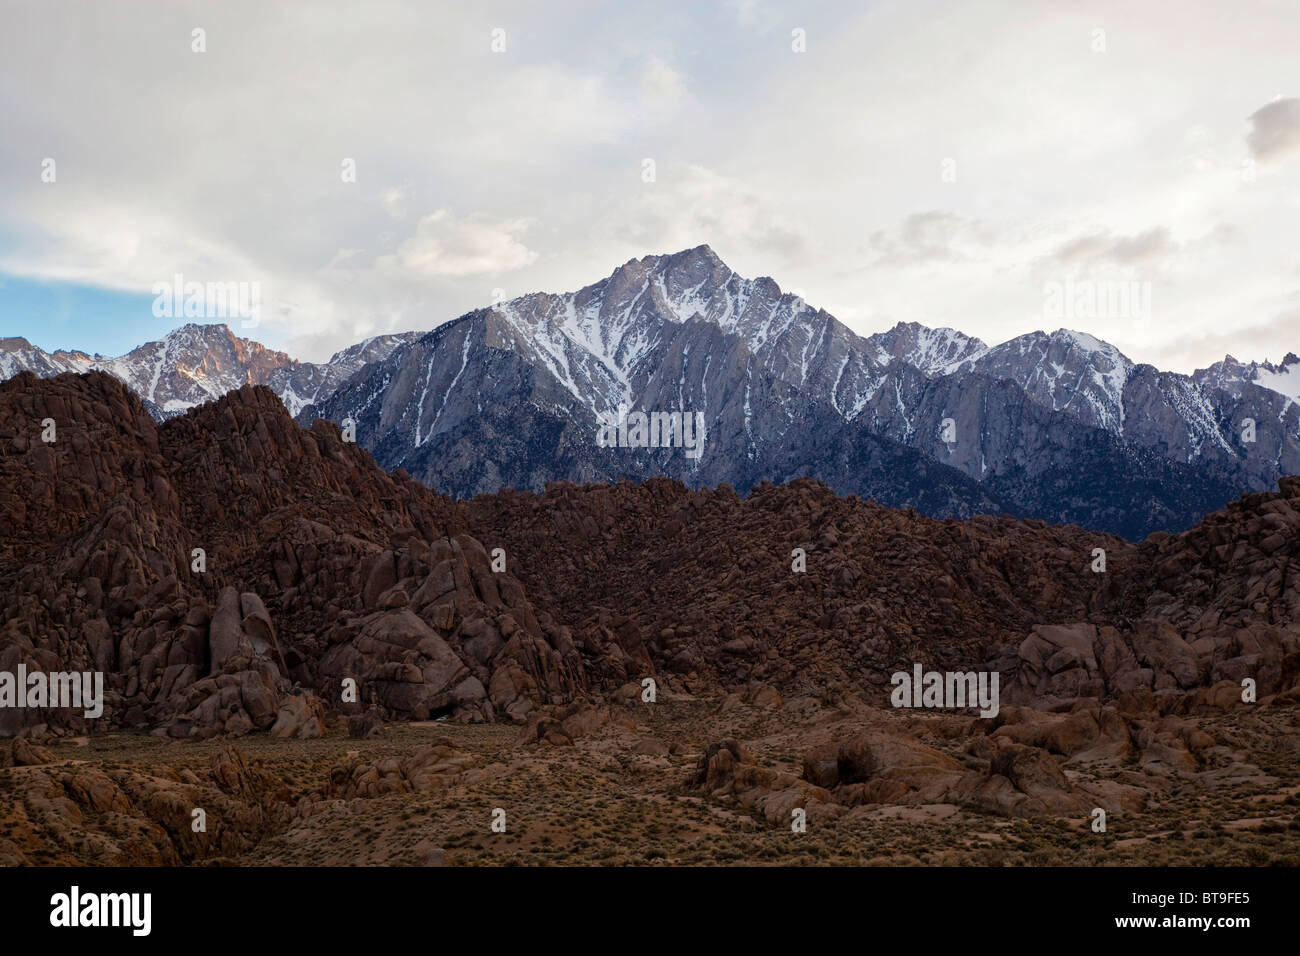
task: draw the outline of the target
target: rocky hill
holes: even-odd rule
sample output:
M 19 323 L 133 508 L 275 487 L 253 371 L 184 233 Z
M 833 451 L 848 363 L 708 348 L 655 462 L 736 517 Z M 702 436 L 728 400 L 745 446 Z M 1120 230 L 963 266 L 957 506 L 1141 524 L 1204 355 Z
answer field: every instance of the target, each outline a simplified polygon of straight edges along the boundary
M 420 717 L 444 713 L 483 720 L 552 699 L 567 699 L 586 685 L 583 665 L 564 632 L 535 615 L 514 578 L 490 574 L 484 548 L 470 536 L 447 537 L 434 521 L 436 497 L 407 477 L 386 475 L 359 447 L 341 442 L 337 429 L 322 422 L 308 432 L 296 426 L 279 400 L 264 386 L 248 386 L 159 426 L 118 379 L 96 372 L 41 380 L 26 372 L 0 385 L 0 471 L 6 532 L 0 543 L 0 669 L 103 671 L 107 682 L 102 728 L 166 726 L 176 736 L 269 729 L 295 686 L 338 703 L 345 676 L 358 682 L 368 703 L 392 713 Z M 77 712 L 0 710 L 0 732 L 45 722 L 81 726 Z M 46 419 L 57 423 L 54 442 L 40 440 Z
M 1077 527 L 993 517 L 941 521 L 835 493 L 810 480 L 757 488 L 744 498 L 729 487 L 700 491 L 666 479 L 608 485 L 553 484 L 543 495 L 507 491 L 462 502 L 435 495 L 399 471 L 391 476 L 326 421 L 301 430 L 269 389 L 251 385 L 161 424 L 111 375 L 91 373 L 43 379 L 25 373 L 0 385 L 0 503 L 7 531 L 0 545 L 0 669 L 99 670 L 108 675 L 103 727 L 160 727 L 179 737 L 269 729 L 297 691 L 338 709 L 345 678 L 357 681 L 361 704 L 394 718 L 525 719 L 539 708 L 601 695 L 651 675 L 681 693 L 723 692 L 761 682 L 787 693 L 851 692 L 880 702 L 892 673 L 918 662 L 941 668 L 998 670 L 1012 700 L 1048 707 L 1073 699 L 1144 696 L 1152 708 L 1188 708 L 1253 678 L 1262 695 L 1288 691 L 1300 675 L 1295 575 L 1300 480 L 1285 479 L 1277 492 L 1252 494 L 1181 535 L 1155 535 L 1138 545 Z M 8 708 L 0 714 L 4 733 L 39 723 L 80 727 L 81 716 Z M 54 442 L 41 440 L 47 418 L 57 424 Z M 1097 548 L 1106 551 L 1106 571 L 1094 571 Z

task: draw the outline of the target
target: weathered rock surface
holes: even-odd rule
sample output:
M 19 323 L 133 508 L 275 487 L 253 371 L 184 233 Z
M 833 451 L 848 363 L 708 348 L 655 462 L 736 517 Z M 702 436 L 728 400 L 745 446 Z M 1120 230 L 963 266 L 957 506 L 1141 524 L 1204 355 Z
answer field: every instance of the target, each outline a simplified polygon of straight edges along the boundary
M 233 747 L 213 755 L 206 775 L 157 768 L 148 773 L 123 769 L 106 770 L 79 762 L 42 761 L 37 765 L 18 764 L 25 769 L 9 772 L 19 825 L 0 838 L 0 865 L 58 862 L 116 866 L 133 865 L 170 866 L 234 858 L 287 824 L 293 813 L 284 784 Z
M 136 397 L 110 376 L 99 372 L 39 380 L 27 372 L 0 384 L 0 509 L 7 529 L 0 543 L 0 671 L 101 671 L 104 675 L 103 714 L 91 719 L 75 708 L 0 708 L 0 735 L 42 725 L 59 734 L 123 727 L 152 728 L 178 739 L 266 731 L 304 738 L 324 732 L 323 715 L 297 687 L 332 707 L 341 703 L 345 678 L 355 682 L 361 706 L 395 718 L 522 719 L 540 704 L 570 700 L 588 685 L 583 661 L 567 630 L 534 612 L 517 580 L 492 570 L 484 547 L 469 534 L 448 535 L 433 522 L 444 503 L 403 475 L 389 476 L 326 422 L 301 430 L 267 388 L 248 386 L 158 426 Z M 41 442 L 42 421 L 56 421 L 56 441 Z
M 458 748 L 448 738 L 439 738 L 402 757 L 393 756 L 376 761 L 363 761 L 359 757 L 331 769 L 329 783 L 323 795 L 327 799 L 360 797 L 371 798 L 393 793 L 417 791 L 449 785 L 475 766 L 475 758 Z

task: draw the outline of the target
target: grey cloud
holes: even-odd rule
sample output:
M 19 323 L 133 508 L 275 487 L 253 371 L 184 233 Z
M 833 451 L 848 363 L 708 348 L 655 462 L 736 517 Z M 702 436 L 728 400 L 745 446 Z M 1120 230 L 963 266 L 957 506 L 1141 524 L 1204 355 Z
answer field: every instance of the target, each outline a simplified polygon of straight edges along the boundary
M 971 260 L 980 250 L 993 248 L 999 241 L 998 231 L 989 224 L 964 218 L 951 212 L 933 210 L 908 215 L 893 234 L 879 229 L 868 240 L 868 253 L 872 258 L 865 268 L 895 267 Z
M 1052 254 L 1052 259 L 1060 265 L 1084 265 L 1105 263 L 1124 266 L 1144 265 L 1156 262 L 1177 251 L 1178 247 L 1171 239 L 1169 231 L 1166 227 L 1158 227 L 1130 236 L 1118 236 L 1108 233 L 1098 233 L 1073 239 L 1058 247 Z
M 1151 347 L 1143 358 L 1161 368 L 1204 368 L 1207 360 L 1217 361 L 1224 357 L 1236 356 L 1245 360 L 1280 359 L 1287 349 L 1283 343 L 1294 340 L 1300 325 L 1300 306 L 1285 309 L 1264 322 L 1197 335 L 1186 334 L 1187 325 L 1171 324 L 1171 328 L 1179 328 L 1179 334 L 1168 342 Z
M 1267 163 L 1276 163 L 1292 153 L 1300 152 L 1300 98 L 1290 97 L 1279 97 L 1249 116 L 1252 128 L 1247 137 L 1247 142 L 1255 159 Z

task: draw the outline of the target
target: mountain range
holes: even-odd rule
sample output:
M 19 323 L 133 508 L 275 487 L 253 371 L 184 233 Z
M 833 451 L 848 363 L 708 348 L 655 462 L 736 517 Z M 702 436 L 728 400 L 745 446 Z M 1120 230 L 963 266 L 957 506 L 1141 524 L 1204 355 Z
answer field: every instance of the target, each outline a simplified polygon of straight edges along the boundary
M 111 357 L 74 350 L 46 352 L 20 337 L 0 338 L 0 378 L 8 378 L 25 369 L 46 378 L 66 372 L 82 373 L 97 369 L 112 374 L 139 395 L 155 419 L 161 421 L 248 384 L 263 384 L 273 389 L 292 414 L 336 390 L 347 378 L 368 363 L 385 357 L 399 344 L 415 337 L 415 333 L 375 336 L 334 354 L 328 362 L 317 364 L 296 361 L 283 352 L 272 350 L 254 341 L 236 336 L 225 324 L 188 324 L 177 328 L 161 340 L 141 345 L 122 356 Z
M 37 349 L 24 339 L 0 339 L 0 376 L 26 369 L 43 376 L 101 368 L 125 382 L 159 421 L 246 384 L 267 384 L 304 428 L 318 417 L 355 423 L 356 440 L 388 471 L 401 469 L 431 488 L 462 499 L 507 488 L 541 491 L 549 481 L 641 481 L 660 473 L 695 488 L 727 485 L 745 491 L 762 482 L 814 477 L 834 490 L 943 518 L 1002 512 L 1141 538 L 1154 531 L 1181 531 L 1244 492 L 1274 488 L 1279 477 L 1300 472 L 1300 359 L 1290 354 L 1279 364 L 1241 362 L 1231 357 L 1188 376 L 1133 362 L 1112 346 L 1080 331 L 1033 332 L 993 347 L 960 332 L 905 323 L 866 338 L 767 279 L 737 276 L 707 245 L 673 254 L 630 260 L 599 282 L 566 294 L 533 293 L 461 316 L 429 331 L 369 338 L 319 364 L 301 363 L 217 325 L 188 325 L 118 358 Z M 599 440 L 604 422 L 632 420 L 634 411 L 702 415 L 706 442 L 698 459 L 678 447 L 615 447 Z

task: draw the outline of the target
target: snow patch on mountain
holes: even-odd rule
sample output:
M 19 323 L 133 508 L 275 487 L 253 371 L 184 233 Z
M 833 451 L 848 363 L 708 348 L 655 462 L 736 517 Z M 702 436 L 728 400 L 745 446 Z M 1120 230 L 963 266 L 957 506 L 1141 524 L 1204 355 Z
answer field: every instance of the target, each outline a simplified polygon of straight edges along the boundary
M 1229 354 L 1220 362 L 1194 372 L 1192 378 L 1208 387 L 1223 389 L 1235 397 L 1240 397 L 1244 384 L 1251 383 L 1285 396 L 1294 401 L 1300 401 L 1300 356 L 1289 352 L 1280 363 L 1275 364 L 1269 361 L 1243 363 Z

